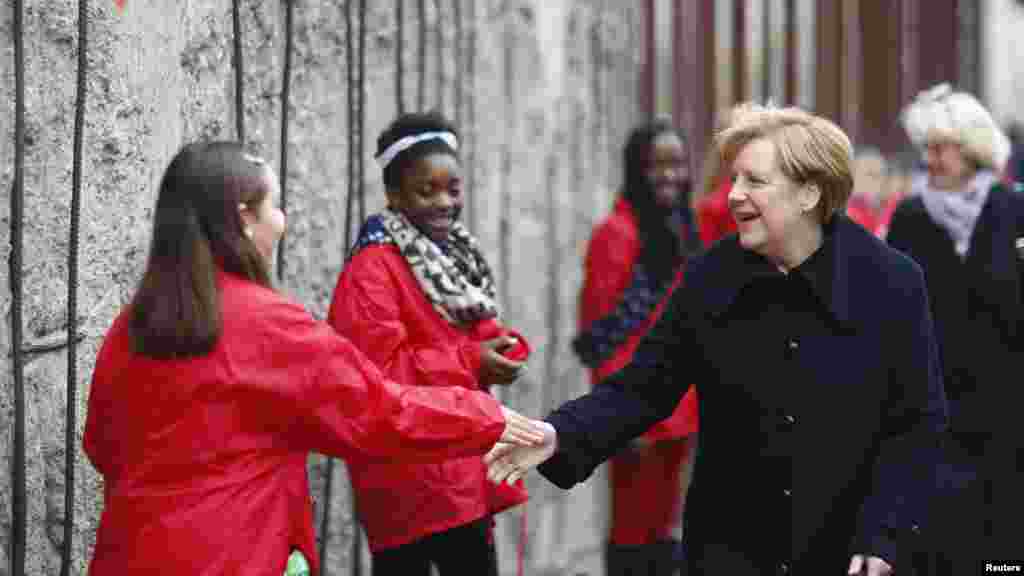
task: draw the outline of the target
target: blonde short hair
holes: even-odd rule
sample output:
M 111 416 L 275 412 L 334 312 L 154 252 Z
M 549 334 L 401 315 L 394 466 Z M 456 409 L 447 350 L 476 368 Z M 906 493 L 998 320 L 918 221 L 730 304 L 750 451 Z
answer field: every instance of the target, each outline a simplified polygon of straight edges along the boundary
M 960 145 L 965 155 L 979 166 L 998 172 L 1002 171 L 1009 159 L 1011 146 L 1009 140 L 989 113 L 977 99 L 965 92 L 954 92 L 949 84 L 943 83 L 922 92 L 901 111 L 900 120 L 911 141 L 917 146 L 922 147 L 931 139 L 941 139 L 951 141 Z
M 852 167 L 853 148 L 848 137 L 837 125 L 825 118 L 816 116 L 796 107 L 781 108 L 771 105 L 764 106 L 745 102 L 735 107 L 731 115 L 731 124 L 716 135 L 715 142 L 719 154 L 726 165 L 731 165 L 744 147 L 751 142 L 763 138 L 773 143 L 776 150 L 780 169 L 788 178 L 800 184 L 814 184 L 820 188 L 821 196 L 817 213 L 822 224 L 828 222 L 834 214 L 843 210 L 851 194 L 853 182 Z

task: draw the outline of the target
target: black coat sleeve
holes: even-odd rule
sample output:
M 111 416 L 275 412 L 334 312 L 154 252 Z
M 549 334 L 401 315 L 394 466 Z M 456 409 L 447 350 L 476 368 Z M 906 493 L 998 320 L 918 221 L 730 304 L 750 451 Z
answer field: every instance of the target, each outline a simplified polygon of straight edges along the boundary
M 864 501 L 853 552 L 879 557 L 894 565 L 907 553 L 908 543 L 919 533 L 928 510 L 930 497 L 934 494 L 935 480 L 942 453 L 942 438 L 947 425 L 947 408 L 939 356 L 922 271 L 914 264 L 914 274 L 903 282 L 906 291 L 901 299 L 913 313 L 909 320 L 905 315 L 893 329 L 894 341 L 903 344 L 890 369 L 888 399 L 882 419 L 881 440 L 874 468 L 872 491 Z
M 632 439 L 639 436 L 656 423 L 670 416 L 693 381 L 699 381 L 703 355 L 699 351 L 689 304 L 688 290 L 684 286 L 674 292 L 663 315 L 638 346 L 631 363 L 594 388 L 590 393 L 562 405 L 545 419 L 557 430 L 558 450 L 554 456 L 538 468 L 539 472 L 557 486 L 567 489 L 589 477 L 597 466 L 621 450 Z
M 913 257 L 911 248 L 913 245 L 912 240 L 915 235 L 914 224 L 915 219 L 913 206 L 914 200 L 910 199 L 903 201 L 896 209 L 893 214 L 889 225 L 885 240 L 888 245 L 897 250 Z

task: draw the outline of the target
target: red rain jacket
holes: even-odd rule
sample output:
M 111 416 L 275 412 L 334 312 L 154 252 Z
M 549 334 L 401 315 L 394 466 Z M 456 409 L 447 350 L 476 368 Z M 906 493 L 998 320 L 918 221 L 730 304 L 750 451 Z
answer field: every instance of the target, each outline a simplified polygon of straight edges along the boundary
M 433 308 L 405 260 L 394 245 L 377 244 L 362 249 L 346 265 L 337 283 L 327 321 L 366 354 L 392 379 L 418 387 L 428 395 L 447 386 L 479 390 L 478 374 L 481 366 L 480 342 L 500 335 L 505 329 L 493 321 L 480 322 L 469 330 L 461 330 L 450 324 Z M 527 500 L 526 490 L 495 487 L 486 479 L 486 467 L 478 455 L 431 464 L 388 462 L 365 463 L 349 466 L 359 515 L 367 534 L 371 550 L 393 548 L 432 534 L 475 521 Z
M 104 505 L 89 573 L 98 576 L 132 574 L 179 576 L 281 576 L 291 549 L 301 550 L 319 574 L 306 465 L 307 453 L 315 451 L 340 457 L 357 466 L 359 462 L 397 460 L 437 461 L 450 457 L 480 456 L 498 440 L 505 426 L 500 406 L 491 396 L 463 389 L 431 390 L 402 386 L 384 377 L 350 342 L 275 291 L 223 272 L 218 278 L 224 331 L 214 350 L 204 357 L 175 360 L 154 360 L 131 353 L 127 312 L 122 312 L 106 336 L 93 374 L 84 439 L 85 452 L 104 479 Z
M 728 195 L 731 188 L 731 178 L 723 178 L 716 189 L 709 195 L 698 200 L 696 207 L 699 235 L 705 247 L 709 247 L 715 242 L 725 236 L 737 230 L 735 221 L 729 209 L 728 202 Z
M 611 542 L 622 545 L 639 545 L 668 539 L 673 526 L 679 522 L 681 513 L 680 467 L 687 454 L 688 444 L 658 441 L 683 438 L 697 431 L 697 407 L 695 390 L 691 388 L 671 417 L 657 424 L 644 434 L 645 439 L 657 442 L 642 455 L 624 455 L 612 459 L 612 519 Z M 641 249 L 635 216 L 628 202 L 620 198 L 610 216 L 596 228 L 589 243 L 586 257 L 584 285 L 581 294 L 579 318 L 581 329 L 613 311 L 621 296 L 632 280 L 633 267 Z M 670 294 L 682 281 L 681 269 L 669 291 L 642 326 L 638 328 L 612 356 L 591 373 L 592 384 L 596 384 L 628 363 L 641 339 L 661 314 Z
M 865 198 L 858 196 L 851 196 L 847 203 L 846 213 L 849 218 L 863 227 L 869 232 L 877 236 L 883 225 L 882 219 L 883 215 L 884 205 L 874 206 Z

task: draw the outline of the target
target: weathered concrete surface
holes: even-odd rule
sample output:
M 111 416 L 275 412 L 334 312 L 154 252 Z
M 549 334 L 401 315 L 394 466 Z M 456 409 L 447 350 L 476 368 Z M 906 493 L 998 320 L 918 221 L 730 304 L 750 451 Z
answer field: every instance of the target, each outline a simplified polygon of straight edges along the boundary
M 529 337 L 537 352 L 522 383 L 502 393 L 504 401 L 534 416 L 587 389 L 582 373 L 567 349 L 574 327 L 582 251 L 591 224 L 609 209 L 624 134 L 636 117 L 639 56 L 637 7 L 608 0 L 459 0 L 464 25 L 456 26 L 452 1 L 427 2 L 423 103 L 462 120 L 464 163 L 472 171 L 470 224 L 478 233 L 499 273 L 508 321 Z M 89 378 L 101 336 L 130 295 L 144 265 L 156 188 L 164 166 L 182 143 L 199 138 L 234 138 L 231 2 L 224 0 L 130 0 L 122 13 L 109 1 L 90 1 L 89 75 L 80 245 L 78 382 L 74 543 L 74 574 L 85 574 L 101 506 L 102 482 L 79 449 Z M 343 259 L 348 133 L 345 2 L 295 1 L 287 180 L 289 225 L 280 287 L 322 318 Z M 25 3 L 26 121 L 23 324 L 26 344 L 66 340 L 67 263 L 75 84 L 77 1 L 35 0 Z M 58 574 L 62 539 L 67 352 L 62 348 L 26 357 L 28 513 L 28 574 Z M 601 478 L 565 494 L 532 477 L 525 549 L 529 574 L 599 574 L 605 495 Z M 14 415 L 10 352 L 9 197 L 13 176 L 14 90 L 12 2 L 0 6 L 0 245 L 6 261 L 0 268 L 0 307 L 6 320 L 0 328 L 0 346 L 5 350 L 0 389 L 0 575 L 7 574 L 12 494 L 9 478 Z M 246 129 L 250 147 L 279 167 L 285 4 L 270 0 L 243 0 Z M 367 2 L 365 145 L 361 155 L 370 212 L 382 206 L 381 184 L 371 156 L 377 134 L 396 113 L 396 18 L 394 2 Z M 347 574 L 351 566 L 352 513 L 344 467 L 336 463 L 327 534 L 331 574 Z M 404 101 L 408 110 L 417 107 L 421 56 L 416 2 L 405 2 Z M 499 517 L 499 544 L 503 574 L 515 574 L 521 510 Z M 319 521 L 323 512 L 326 459 L 311 455 L 310 466 Z
M 981 4 L 982 20 L 982 31 L 981 62 L 985 63 L 982 73 L 983 84 L 980 95 L 999 123 L 1013 122 L 1024 123 L 1024 103 L 1020 97 L 1024 92 L 1024 43 L 1020 42 L 1020 31 L 1024 29 L 1024 5 L 1013 0 L 991 0 Z

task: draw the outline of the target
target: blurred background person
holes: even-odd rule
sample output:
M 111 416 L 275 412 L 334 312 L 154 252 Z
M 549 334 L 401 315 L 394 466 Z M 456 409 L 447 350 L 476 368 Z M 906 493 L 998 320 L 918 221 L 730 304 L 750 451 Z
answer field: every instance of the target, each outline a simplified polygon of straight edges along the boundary
M 494 385 L 511 385 L 523 372 L 529 349 L 525 339 L 500 323 L 495 279 L 477 241 L 460 221 L 464 192 L 456 129 L 437 113 L 411 113 L 398 116 L 378 137 L 376 158 L 382 170 L 388 207 L 366 219 L 336 285 L 327 321 L 381 367 L 387 376 L 429 392 L 448 386 L 487 391 Z M 368 536 L 374 576 L 430 576 L 432 564 L 444 576 L 460 574 L 497 575 L 497 562 L 492 529 L 492 515 L 528 500 L 524 486 L 496 486 L 486 481 L 483 459 L 476 455 L 432 464 L 413 464 L 396 461 L 350 466 L 358 514 Z
M 86 455 L 103 477 L 104 507 L 89 570 L 91 574 L 282 574 L 288 569 L 319 571 L 306 462 L 312 450 L 355 462 L 371 460 L 431 461 L 482 454 L 500 437 L 520 441 L 530 438 L 528 422 L 482 393 L 454 388 L 428 390 L 402 386 L 387 378 L 348 341 L 271 288 L 269 272 L 274 250 L 285 229 L 285 218 L 278 206 L 278 180 L 270 166 L 231 141 L 185 145 L 173 158 L 160 183 L 149 255 L 144 274 L 133 297 L 106 334 L 93 372 L 83 444 Z
M 1007 135 L 1011 143 L 1011 155 L 1005 171 L 1006 181 L 1015 183 L 1024 181 L 1024 126 L 1019 122 L 1014 121 L 1010 123 L 1007 129 Z
M 691 183 L 688 146 L 669 120 L 658 120 L 638 126 L 631 132 L 624 150 L 624 182 L 611 214 L 595 228 L 588 245 L 579 308 L 580 335 L 574 340 L 574 351 L 589 369 L 594 386 L 630 362 L 639 342 L 661 314 L 665 303 L 683 278 L 682 269 L 688 256 L 701 249 L 690 210 Z M 670 419 L 656 424 L 611 461 L 611 527 L 606 552 L 606 567 L 608 576 L 635 574 L 672 575 L 681 563 L 681 523 L 688 476 L 683 469 L 693 446 L 688 440 L 697 429 L 696 397 L 690 392 Z
M 723 166 L 720 156 L 712 145 L 704 158 L 701 195 L 694 201 L 700 239 L 706 248 L 725 236 L 736 231 L 736 224 L 728 205 L 728 195 L 732 182 L 732 176 L 727 168 Z M 732 110 L 727 109 L 719 112 L 715 129 L 716 134 L 725 129 L 729 123 Z
M 878 236 L 883 227 L 883 217 L 886 205 L 887 161 L 878 149 L 871 147 L 865 147 L 857 150 L 854 158 L 853 167 L 854 180 L 852 193 L 847 205 L 846 211 L 849 218 L 872 233 Z
M 895 210 L 887 237 L 889 244 L 913 257 L 924 269 L 942 359 L 951 417 L 948 467 L 940 478 L 941 499 L 936 509 L 939 525 L 931 545 L 938 555 L 935 570 L 943 574 L 965 574 L 977 572 L 982 561 L 1019 558 L 1021 550 L 1020 523 L 1024 513 L 1024 433 L 1019 412 L 1024 393 L 1019 385 L 1021 360 L 1024 355 L 1024 267 L 1021 249 L 1024 236 L 1024 196 L 1011 193 L 1000 177 L 1010 155 L 1010 144 L 987 110 L 972 96 L 943 84 L 923 92 L 903 109 L 901 121 L 911 141 L 921 149 L 928 176 L 914 180 L 914 194 Z
M 886 176 L 883 185 L 884 192 L 876 235 L 884 239 L 887 235 L 892 216 L 896 209 L 911 193 L 913 178 L 921 172 L 920 165 L 920 154 L 915 148 L 891 155 L 887 160 Z

